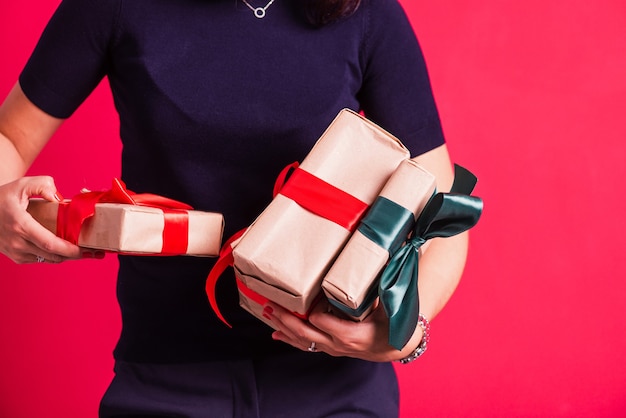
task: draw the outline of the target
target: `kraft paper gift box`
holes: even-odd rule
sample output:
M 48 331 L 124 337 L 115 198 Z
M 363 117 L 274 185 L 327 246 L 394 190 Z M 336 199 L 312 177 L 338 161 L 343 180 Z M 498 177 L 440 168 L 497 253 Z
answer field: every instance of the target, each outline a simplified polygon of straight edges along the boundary
M 72 201 L 51 202 L 40 199 L 31 199 L 27 210 L 35 219 L 50 231 L 82 247 L 128 254 L 182 255 L 215 257 L 219 254 L 224 224 L 223 215 L 219 213 L 206 212 L 187 209 L 179 209 L 152 207 L 139 204 L 96 202 L 88 219 L 81 225 L 68 225 L 78 233 L 77 238 L 70 238 L 59 229 L 59 216 L 64 217 Z M 69 218 L 66 222 L 75 223 L 81 221 Z M 72 200 L 78 200 L 84 196 L 80 195 Z M 177 202 L 165 199 L 169 202 Z
M 377 297 L 377 280 L 380 273 L 389 260 L 391 247 L 398 247 L 407 237 L 415 220 L 436 190 L 436 178 L 413 160 L 404 160 L 393 174 L 381 192 L 379 197 L 337 258 L 322 283 L 322 287 L 334 310 L 346 314 L 356 320 L 362 320 L 370 313 Z M 385 236 L 377 243 L 370 238 L 372 233 Z M 382 226 L 381 217 L 387 219 L 386 224 Z M 381 246 L 383 240 L 388 248 Z
M 245 287 L 299 315 L 306 315 L 312 303 L 321 291 L 321 282 L 331 264 L 347 241 L 365 210 L 376 198 L 388 179 L 402 161 L 409 158 L 409 153 L 399 140 L 376 125 L 350 110 L 342 110 L 273 200 L 249 228 L 234 247 L 232 252 L 235 274 Z M 358 213 L 347 213 L 349 220 L 328 220 L 354 206 L 359 208 Z M 328 184 L 338 196 L 331 197 L 320 195 L 320 189 L 326 189 Z M 312 178 L 314 184 L 305 191 L 298 191 L 306 181 Z M 321 206 L 310 211 L 309 203 L 315 206 Z M 313 213 L 319 209 L 327 214 Z M 317 179 L 322 181 L 322 185 L 315 184 Z

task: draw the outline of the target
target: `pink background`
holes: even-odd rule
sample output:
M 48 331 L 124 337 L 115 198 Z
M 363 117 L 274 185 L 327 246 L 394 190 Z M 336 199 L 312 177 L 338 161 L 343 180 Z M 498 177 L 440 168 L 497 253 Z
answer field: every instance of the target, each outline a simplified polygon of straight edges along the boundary
M 572 0 L 505 2 L 498 0 L 403 1 L 423 46 L 453 159 L 474 171 L 480 177 L 477 193 L 487 202 L 483 218 L 473 232 L 470 260 L 462 283 L 444 312 L 433 322 L 432 343 L 426 355 L 413 365 L 399 367 L 403 417 L 613 417 L 626 415 L 626 305 L 626 274 L 623 238 L 626 234 L 624 187 L 626 147 L 626 5 L 623 0 Z M 88 260 L 56 266 L 40 265 L 17 266 L 0 258 L 0 417 L 95 417 L 99 399 L 112 375 L 112 350 L 121 325 L 114 294 L 116 261 L 111 255 L 102 261 Z M 61 192 L 69 197 L 83 187 L 104 189 L 119 171 L 117 124 L 106 86 L 102 86 L 55 136 L 30 173 L 54 175 Z M 0 2 L 0 97 L 8 93 L 58 0 L 23 1 Z

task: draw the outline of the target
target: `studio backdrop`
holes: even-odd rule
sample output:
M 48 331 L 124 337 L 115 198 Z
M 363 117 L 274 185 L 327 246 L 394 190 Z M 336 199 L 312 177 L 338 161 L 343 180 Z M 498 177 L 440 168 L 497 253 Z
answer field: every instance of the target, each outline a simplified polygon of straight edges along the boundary
M 426 56 L 435 95 L 453 160 L 471 169 L 480 178 L 475 193 L 483 198 L 486 207 L 479 225 L 472 230 L 469 261 L 462 281 L 445 310 L 432 321 L 431 343 L 425 355 L 413 364 L 396 367 L 400 378 L 402 417 L 617 417 L 626 415 L 626 287 L 625 248 L 626 70 L 626 3 L 622 0 L 530 0 L 522 2 L 494 0 L 402 0 Z M 99 400 L 112 376 L 112 352 L 120 330 L 120 316 L 115 297 L 116 256 L 109 255 L 103 260 L 83 260 L 54 265 L 18 265 L 0 257 L 0 418 L 95 418 Z M 120 172 L 120 140 L 111 98 L 105 81 L 54 137 L 28 173 L 53 175 L 61 193 L 69 197 L 83 188 L 105 189 Z M 0 97 L 7 95 L 59 0 L 1 1 L 0 6 Z

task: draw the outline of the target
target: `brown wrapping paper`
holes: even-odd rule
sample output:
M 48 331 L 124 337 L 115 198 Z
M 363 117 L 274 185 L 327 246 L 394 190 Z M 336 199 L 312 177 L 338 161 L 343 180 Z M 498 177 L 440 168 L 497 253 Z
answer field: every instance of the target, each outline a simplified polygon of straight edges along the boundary
M 239 292 L 239 305 L 246 311 L 265 323 L 272 328 L 277 329 L 276 325 L 272 321 L 268 319 L 263 316 L 263 306 L 253 301 L 241 292 Z
M 95 215 L 82 226 L 78 241 L 78 245 L 82 247 L 116 252 L 145 254 L 160 254 L 163 244 L 164 215 L 161 209 L 127 204 L 99 203 L 95 207 Z M 224 222 L 222 214 L 216 213 L 189 210 L 189 231 L 187 252 L 183 255 L 213 257 L 218 255 L 221 244 Z M 56 226 L 59 203 L 46 201 L 41 199 L 31 199 L 27 211 L 40 223 L 49 230 L 56 234 Z
M 290 199 L 279 194 L 248 229 L 233 250 L 235 272 L 239 278 L 251 289 L 296 313 L 306 314 L 312 302 L 321 290 L 321 282 L 328 269 L 351 234 L 347 229 L 306 210 Z M 352 111 L 344 110 L 335 119 L 299 167 L 370 205 L 399 164 L 409 157 L 409 152 L 396 138 Z
M 275 323 L 268 319 L 263 316 L 263 311 L 264 305 L 254 300 L 239 290 L 239 304 L 243 309 L 271 327 L 277 330 L 278 329 Z
M 388 261 L 390 256 L 387 250 L 380 247 L 357 230 L 351 237 L 322 282 L 322 287 L 327 297 L 335 299 L 349 308 L 354 309 L 359 307 L 372 287 L 376 285 L 379 274 Z M 434 192 L 436 186 L 435 177 L 424 169 L 413 160 L 405 160 L 399 166 L 382 190 L 380 195 L 413 212 L 415 219 L 419 215 Z M 370 309 L 354 319 L 361 320 L 369 314 Z

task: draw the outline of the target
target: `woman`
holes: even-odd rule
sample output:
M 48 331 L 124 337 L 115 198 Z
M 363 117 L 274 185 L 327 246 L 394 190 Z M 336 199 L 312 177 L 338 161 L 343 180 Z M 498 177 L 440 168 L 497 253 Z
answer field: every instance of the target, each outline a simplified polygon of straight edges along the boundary
M 49 200 L 60 199 L 51 177 L 22 177 L 54 132 L 106 75 L 120 119 L 120 136 L 123 142 L 122 177 L 131 191 L 157 193 L 191 204 L 195 209 L 224 213 L 227 236 L 248 225 L 269 202 L 275 175 L 288 163 L 302 159 L 342 107 L 364 111 L 368 117 L 403 140 L 419 163 L 436 175 L 439 190 L 449 190 L 453 174 L 423 59 L 408 20 L 397 0 L 254 0 L 63 0 L 19 78 L 0 110 L 0 251 L 17 263 L 58 262 L 81 257 L 81 249 L 52 235 L 28 216 L 25 209 L 28 196 L 40 195 Z M 233 277 L 222 278 L 217 289 L 219 302 L 233 328 L 226 328 L 209 309 L 203 284 L 214 260 L 183 257 L 120 257 L 118 295 L 124 327 L 115 350 L 115 377 L 101 403 L 100 416 L 268 417 L 293 416 L 318 417 L 398 416 L 398 389 L 391 361 L 409 358 L 423 338 L 420 326 L 402 351 L 388 345 L 385 313 L 380 307 L 361 324 L 328 315 L 322 301 L 305 322 L 269 302 L 263 312 L 278 328 L 276 332 L 239 308 Z M 433 242 L 420 262 L 421 312 L 430 320 L 442 309 L 457 285 L 465 260 L 467 239 L 465 234 Z

